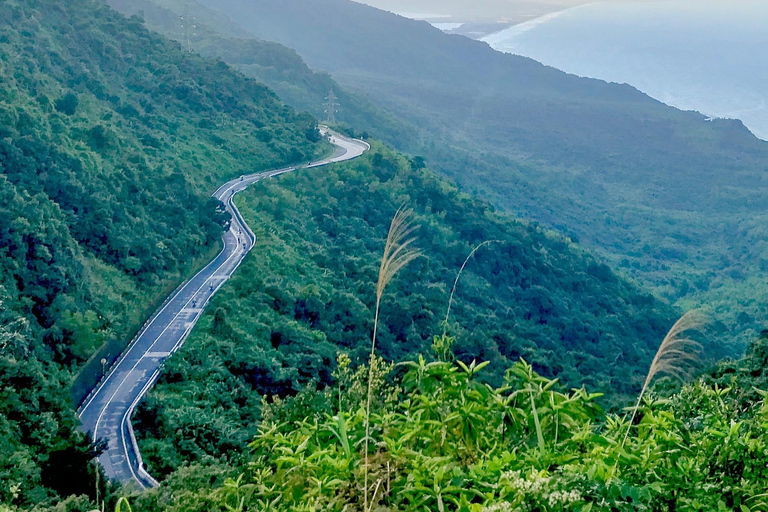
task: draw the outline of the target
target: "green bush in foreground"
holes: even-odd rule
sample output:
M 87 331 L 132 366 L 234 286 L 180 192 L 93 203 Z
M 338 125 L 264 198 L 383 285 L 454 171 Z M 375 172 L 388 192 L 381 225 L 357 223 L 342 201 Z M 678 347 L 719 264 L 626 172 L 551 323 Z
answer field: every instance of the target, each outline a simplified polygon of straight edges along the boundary
M 377 378 L 378 404 L 371 420 L 370 493 L 373 510 L 433 511 L 454 510 L 472 512 L 500 511 L 675 510 L 768 510 L 768 408 L 762 400 L 740 414 L 730 399 L 732 389 L 695 383 L 668 399 L 647 399 L 642 405 L 626 443 L 621 443 L 629 425 L 622 417 L 603 417 L 593 395 L 582 389 L 566 392 L 557 389 L 557 382 L 540 377 L 523 361 L 509 369 L 503 386 L 495 389 L 477 380 L 484 366 L 445 362 L 426 363 L 423 359 L 406 364 L 409 371 L 389 385 Z M 323 393 L 327 409 L 302 419 L 279 420 L 281 415 L 301 417 L 307 400 L 300 397 L 301 410 L 290 411 L 290 403 L 277 407 L 273 420 L 267 417 L 252 445 L 253 461 L 240 481 L 229 480 L 218 492 L 219 505 L 236 510 L 317 510 L 340 511 L 362 510 L 363 441 L 365 430 L 364 403 L 356 393 L 354 379 L 340 378 L 337 386 Z M 378 364 L 382 375 L 391 368 Z
M 520 511 L 768 511 L 768 408 L 763 396 L 745 406 L 742 390 L 755 384 L 750 376 L 733 377 L 727 388 L 702 378 L 668 398 L 645 398 L 631 427 L 624 417 L 605 415 L 586 389 L 561 390 L 557 382 L 538 376 L 524 360 L 510 367 L 501 388 L 480 383 L 485 364 L 419 360 L 395 366 L 374 357 L 370 437 L 368 511 L 450 511 L 473 512 Z M 144 510 L 316 511 L 364 511 L 364 461 L 365 409 L 369 370 L 366 366 L 352 372 L 348 357 L 340 356 L 334 385 L 320 392 L 309 388 L 295 397 L 266 403 L 264 419 L 252 446 L 252 462 L 244 469 L 188 468 L 158 490 L 139 497 L 134 507 Z M 451 342 L 449 338 L 436 338 L 436 348 Z M 227 475 L 240 475 L 215 484 Z
M 758 389 L 765 378 L 755 364 L 764 358 L 767 336 L 758 341 L 742 363 L 721 364 L 712 375 L 685 387 L 665 400 L 648 395 L 649 384 L 659 375 L 686 377 L 700 345 L 687 335 L 705 324 L 704 314 L 689 311 L 671 328 L 658 349 L 637 402 L 630 415 L 605 414 L 596 401 L 600 394 L 591 394 L 584 387 L 567 391 L 554 380 L 539 375 L 522 359 L 506 370 L 500 386 L 490 384 L 484 373 L 490 371 L 489 362 L 467 364 L 453 355 L 454 338 L 446 333 L 433 338 L 434 362 L 422 357 L 395 365 L 375 355 L 380 300 L 387 285 L 397 272 L 420 255 L 412 247 L 412 211 L 401 209 L 392 221 L 380 268 L 369 365 L 352 370 L 352 358 L 340 354 L 332 385 L 320 391 L 310 387 L 290 398 L 263 402 L 262 421 L 250 448 L 251 461 L 220 485 L 228 470 L 224 467 L 196 468 L 187 476 L 198 485 L 172 480 L 165 488 L 139 500 L 142 508 L 176 510 L 383 512 L 387 511 L 528 512 L 575 511 L 768 511 L 768 416 L 767 393 Z M 753 387 L 758 395 L 752 397 L 733 387 Z

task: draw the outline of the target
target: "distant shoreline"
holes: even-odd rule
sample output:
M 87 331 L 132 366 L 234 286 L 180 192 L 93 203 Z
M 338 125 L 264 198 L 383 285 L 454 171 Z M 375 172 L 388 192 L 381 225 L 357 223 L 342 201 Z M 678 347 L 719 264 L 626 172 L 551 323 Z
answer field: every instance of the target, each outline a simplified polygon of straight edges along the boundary
M 524 12 L 510 13 L 508 17 L 496 18 L 468 18 L 453 15 L 430 13 L 404 12 L 393 12 L 393 14 L 419 21 L 425 21 L 437 28 L 447 33 L 463 35 L 477 40 L 481 40 L 517 27 L 533 27 L 541 23 L 545 23 L 578 6 L 552 9 L 541 5 L 542 9 L 535 12 Z
M 748 52 L 749 48 L 765 47 L 768 38 L 758 23 L 748 25 L 747 20 L 760 18 L 759 14 L 768 15 L 768 7 L 756 11 L 745 7 L 740 11 L 724 6 L 705 15 L 683 1 L 671 2 L 652 6 L 638 2 L 618 3 L 594 2 L 551 13 L 479 38 L 499 52 L 521 55 L 577 76 L 630 85 L 661 102 L 673 107 L 702 113 L 708 121 L 737 118 L 759 139 L 768 140 L 768 97 L 765 93 L 768 80 L 764 57 Z M 707 58 L 691 59 L 691 55 L 705 55 L 710 53 L 721 55 L 720 61 Z M 658 30 L 659 19 L 664 20 L 664 30 Z M 645 47 L 650 44 L 654 45 L 654 51 Z
M 557 10 L 523 22 L 511 25 L 504 29 L 487 35 L 480 39 L 498 50 L 497 45 L 501 42 L 533 29 L 542 24 L 547 23 L 575 10 L 594 5 L 597 2 L 592 2 L 580 5 Z

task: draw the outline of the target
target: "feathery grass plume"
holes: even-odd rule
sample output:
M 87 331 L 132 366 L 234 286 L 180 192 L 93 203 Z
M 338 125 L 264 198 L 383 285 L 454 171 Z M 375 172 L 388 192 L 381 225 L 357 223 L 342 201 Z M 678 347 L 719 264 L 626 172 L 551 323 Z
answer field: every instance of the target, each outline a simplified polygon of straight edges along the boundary
M 690 369 L 699 359 L 698 355 L 702 348 L 699 343 L 689 338 L 685 334 L 692 331 L 699 330 L 708 323 L 708 317 L 700 310 L 691 310 L 683 315 L 674 325 L 665 337 L 653 360 L 640 395 L 642 397 L 655 377 L 661 374 L 665 374 L 683 380 L 691 376 Z
M 443 336 L 447 335 L 447 328 L 452 304 L 459 280 L 466 266 L 477 251 L 486 245 L 494 243 L 502 243 L 502 240 L 486 240 L 475 247 L 469 254 L 461 266 L 459 271 L 455 279 L 449 298 L 445 319 L 443 324 L 444 326 Z
M 653 360 L 636 403 L 632 410 L 632 414 L 625 435 L 621 444 L 620 449 L 624 447 L 643 398 L 653 380 L 659 375 L 664 374 L 683 380 L 690 378 L 691 374 L 690 370 L 700 358 L 698 356 L 702 348 L 699 343 L 686 336 L 688 332 L 699 330 L 708 323 L 708 317 L 700 310 L 692 310 L 685 313 L 673 326 L 663 340 Z
M 376 289 L 376 304 L 372 342 L 371 355 L 374 355 L 381 301 L 385 290 L 387 286 L 397 273 L 414 260 L 422 255 L 421 251 L 410 247 L 417 237 L 410 237 L 418 227 L 413 224 L 413 210 L 400 207 L 393 218 L 389 230 L 381 262 Z
M 369 505 L 368 470 L 369 456 L 368 452 L 370 433 L 370 410 L 372 398 L 373 364 L 379 320 L 381 302 L 385 289 L 397 273 L 418 257 L 422 256 L 422 252 L 411 247 L 416 238 L 411 236 L 417 228 L 413 222 L 413 210 L 401 206 L 396 213 L 391 222 L 381 262 L 376 289 L 376 301 L 370 358 L 365 423 L 366 428 L 364 449 L 365 455 L 364 480 L 364 512 L 369 512 L 372 507 L 373 503 Z

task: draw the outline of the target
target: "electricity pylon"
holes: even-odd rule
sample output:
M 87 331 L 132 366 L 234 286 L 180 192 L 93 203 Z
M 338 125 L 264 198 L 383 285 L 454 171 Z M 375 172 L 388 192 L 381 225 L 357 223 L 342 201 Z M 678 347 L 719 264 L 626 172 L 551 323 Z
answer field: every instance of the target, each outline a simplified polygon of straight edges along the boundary
M 191 53 L 191 37 L 198 35 L 195 33 L 197 19 L 189 13 L 189 4 L 187 3 L 183 14 L 179 16 L 182 35 L 186 43 L 187 51 Z
M 338 99 L 335 94 L 332 88 L 328 95 L 325 99 L 326 101 L 325 105 L 326 123 L 330 125 L 336 124 L 336 113 L 338 112 L 337 108 L 339 105 L 337 101 Z

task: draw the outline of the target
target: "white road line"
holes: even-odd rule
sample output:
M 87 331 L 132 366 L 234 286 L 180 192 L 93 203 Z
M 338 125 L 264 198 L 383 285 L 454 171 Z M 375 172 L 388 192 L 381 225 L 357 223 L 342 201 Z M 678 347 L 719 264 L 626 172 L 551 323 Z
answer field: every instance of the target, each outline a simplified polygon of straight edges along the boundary
M 125 375 L 103 407 L 98 416 L 93 431 L 93 440 L 97 440 L 97 433 L 105 413 L 130 376 L 134 373 L 140 363 L 148 359 L 164 359 L 181 347 L 201 315 L 202 311 L 212 298 L 236 270 L 256 243 L 256 236 L 235 205 L 234 196 L 259 180 L 294 171 L 302 167 L 288 167 L 281 169 L 244 176 L 224 184 L 214 193 L 214 197 L 225 203 L 233 218 L 230 228 L 223 236 L 224 246 L 220 253 L 176 292 L 171 297 L 161 309 L 147 322 L 128 349 L 121 356 L 108 375 L 92 394 L 80 411 L 81 418 L 107 385 L 114 380 L 121 366 L 155 322 L 182 294 L 187 292 L 190 285 L 196 278 L 205 272 L 232 246 L 227 243 L 227 235 L 231 235 L 235 244 L 233 252 L 211 273 L 154 339 L 150 345 Z M 142 459 L 130 421 L 130 417 L 140 401 L 153 386 L 160 374 L 160 369 L 156 368 L 122 416 L 118 425 L 117 436 L 122 439 L 123 456 L 133 478 L 142 488 L 147 488 L 134 470 L 125 433 L 127 429 L 139 466 L 138 472 L 145 476 L 143 480 L 155 486 L 159 484 L 142 466 Z M 335 138 L 334 144 L 345 152 L 310 164 L 305 168 L 312 168 L 355 158 L 370 149 L 370 145 L 362 141 L 350 139 L 330 131 L 325 127 L 321 127 L 321 133 L 326 136 L 330 134 Z M 154 347 L 169 329 L 177 326 L 177 321 L 182 314 L 189 314 L 189 305 L 206 285 L 211 285 L 211 291 L 205 298 L 201 307 L 192 309 L 192 319 L 184 324 L 184 331 L 174 345 L 171 352 L 153 352 Z M 241 248 L 239 235 L 234 232 L 236 227 L 241 234 L 244 230 L 250 242 Z M 234 260 L 235 264 L 230 269 L 229 264 Z M 224 276 L 218 273 L 224 269 Z M 218 280 L 216 287 L 212 285 Z M 140 385 L 141 379 L 136 380 Z
M 98 417 L 94 429 L 93 436 L 94 442 L 97 438 L 96 436 L 102 417 L 106 410 L 107 406 L 121 389 L 130 375 L 138 366 L 146 356 L 146 352 L 151 352 L 152 349 L 169 328 L 173 325 L 186 308 L 195 298 L 200 291 L 216 277 L 216 273 L 229 263 L 232 258 L 240 255 L 239 244 L 237 244 L 235 250 L 212 274 L 208 279 L 203 282 L 179 311 L 170 321 L 162 331 L 157 335 L 148 349 L 137 361 L 125 376 L 112 395 Z M 224 248 L 220 254 L 210 263 L 203 270 L 211 265 L 220 255 L 226 251 L 226 241 Z M 161 313 L 174 301 L 172 299 L 163 309 Z M 186 286 L 179 291 L 174 298 L 178 296 L 181 292 L 185 290 Z M 216 289 L 216 290 L 222 285 L 220 283 Z M 200 275 L 202 271 L 194 276 Z M 209 297 L 215 293 L 215 290 Z M 85 407 L 82 412 L 85 413 Z M 192 282 L 193 278 L 188 284 Z M 116 365 L 115 370 L 118 369 Z
M 126 374 L 109 399 L 99 415 L 95 424 L 93 434 L 93 440 L 97 441 L 97 433 L 103 416 L 107 409 L 106 405 L 112 402 L 112 401 L 125 383 L 131 374 L 145 358 L 143 354 Z M 197 294 L 203 289 L 205 285 L 210 283 L 211 279 L 215 276 L 211 276 L 208 280 L 204 281 L 182 308 L 155 338 L 150 346 L 148 350 L 151 351 L 160 339 L 175 322 L 181 314 L 183 310 L 183 308 L 189 305 Z M 239 254 L 236 250 L 233 254 L 229 256 L 217 271 L 233 257 Z
M 128 356 L 145 332 L 153 325 L 156 320 L 174 301 L 189 285 L 196 278 L 210 267 L 226 250 L 226 245 L 214 259 L 184 284 L 162 308 L 142 330 L 136 337 L 134 341 L 128 349 L 114 365 L 112 370 L 105 380 L 99 385 L 96 391 L 80 410 L 80 417 L 84 414 L 95 398 L 99 394 L 101 390 L 109 381 L 119 366 L 120 362 Z

